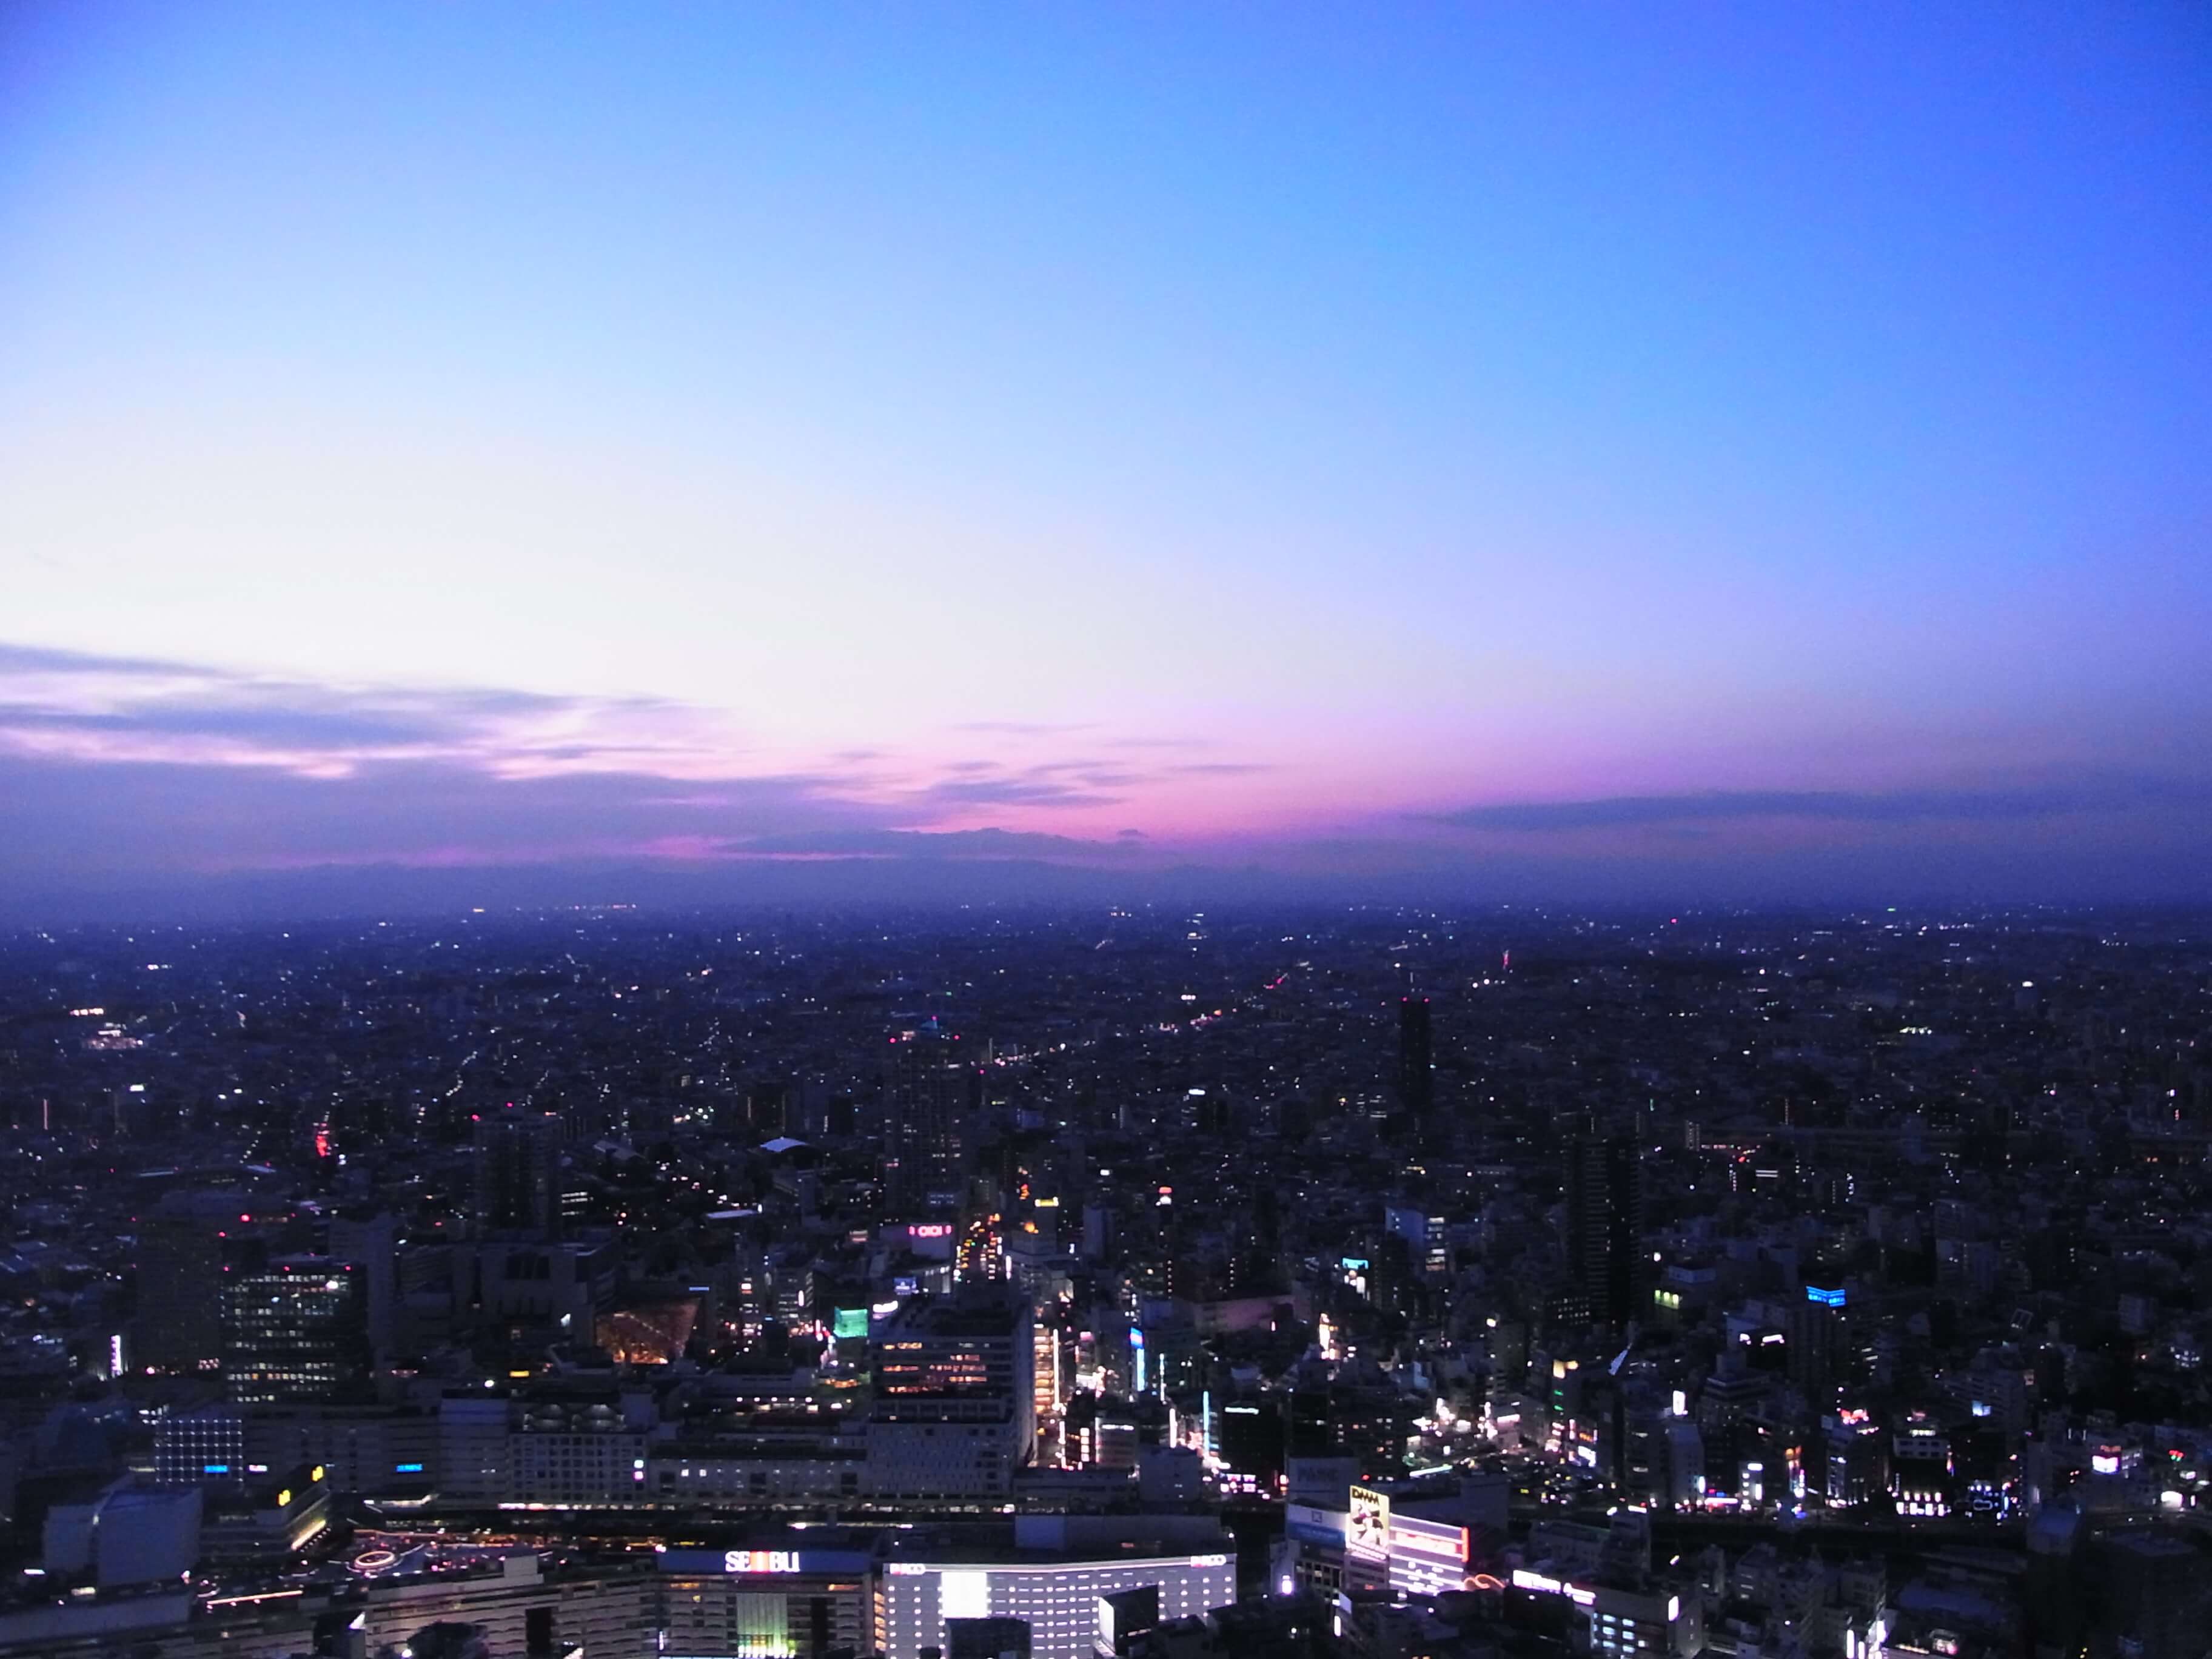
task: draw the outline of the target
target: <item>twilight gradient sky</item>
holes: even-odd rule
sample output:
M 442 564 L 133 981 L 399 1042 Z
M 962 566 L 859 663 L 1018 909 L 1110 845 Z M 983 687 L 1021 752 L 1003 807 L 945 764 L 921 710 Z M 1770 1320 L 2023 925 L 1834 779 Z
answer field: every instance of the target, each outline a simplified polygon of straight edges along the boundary
M 540 869 L 550 896 L 580 867 L 744 874 L 792 860 L 1259 869 L 1291 882 L 1498 895 L 2207 896 L 2212 874 L 2212 13 L 2177 6 L 143 6 L 59 0 L 0 15 L 0 898 L 65 909 L 82 893 L 291 870 Z

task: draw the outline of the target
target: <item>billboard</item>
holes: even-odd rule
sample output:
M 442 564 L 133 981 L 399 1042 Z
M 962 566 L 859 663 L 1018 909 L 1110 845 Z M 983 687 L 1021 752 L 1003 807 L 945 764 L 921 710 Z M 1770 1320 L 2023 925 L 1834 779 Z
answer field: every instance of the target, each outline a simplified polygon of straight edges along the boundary
M 1351 1486 L 1346 1533 L 1346 1554 L 1376 1562 L 1388 1560 L 1390 1533 L 1390 1501 L 1388 1494 L 1357 1485 Z
M 1389 1546 L 1394 1559 L 1401 1555 L 1423 1557 L 1441 1561 L 1463 1564 L 1470 1559 L 1469 1531 L 1466 1527 L 1399 1515 L 1389 1522 Z
M 1297 1540 L 1342 1547 L 1346 1539 L 1346 1513 L 1319 1505 L 1292 1502 L 1285 1506 L 1286 1535 Z

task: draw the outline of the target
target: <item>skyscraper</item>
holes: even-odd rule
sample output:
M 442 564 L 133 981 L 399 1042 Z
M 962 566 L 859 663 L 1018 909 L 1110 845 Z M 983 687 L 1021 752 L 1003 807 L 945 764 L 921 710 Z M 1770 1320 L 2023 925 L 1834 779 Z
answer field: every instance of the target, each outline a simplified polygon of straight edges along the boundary
M 558 1174 L 562 1125 L 559 1116 L 550 1114 L 510 1109 L 478 1118 L 474 1126 L 474 1215 L 480 1233 L 546 1239 L 557 1236 L 561 1218 Z
M 238 1218 L 234 1195 L 171 1193 L 136 1223 L 138 1312 L 132 1363 L 163 1371 L 185 1372 L 213 1368 L 222 1354 L 220 1305 L 223 1259 L 222 1223 Z
M 277 1258 L 259 1270 L 232 1273 L 224 1288 L 222 1307 L 225 1370 L 232 1403 L 251 1405 L 342 1400 L 361 1392 L 366 1386 L 369 1364 L 365 1276 L 350 1265 L 320 1257 Z
M 1399 1018 L 1398 1091 L 1401 1108 L 1419 1123 L 1427 1117 L 1432 1094 L 1432 1064 L 1431 1008 L 1428 998 L 1409 993 L 1401 999 Z
M 342 1212 L 331 1218 L 328 1236 L 328 1253 L 333 1260 L 355 1265 L 362 1275 L 368 1334 L 379 1362 L 388 1357 L 395 1338 L 398 1224 L 392 1215 L 380 1212 L 364 1214 Z
M 1592 1133 L 1570 1138 L 1566 1149 L 1565 1189 L 1569 1266 L 1575 1289 L 1590 1322 L 1617 1334 L 1643 1313 L 1642 1187 L 1638 1147 L 1629 1136 Z
M 979 1079 L 967 1063 L 958 1036 L 939 1031 L 933 1020 L 919 1028 L 895 1034 L 889 1047 L 884 1091 L 884 1140 L 893 1167 L 889 1185 L 901 1200 L 910 1204 L 924 1202 L 931 1193 L 957 1189 L 960 1181 L 964 1127 L 973 1101 L 969 1098 Z
M 1035 1438 L 1032 1312 L 1027 1298 L 1002 1286 L 977 1285 L 951 1296 L 911 1303 L 871 1341 L 876 1398 L 868 1426 L 870 1463 L 879 1495 L 917 1498 L 1005 1492 L 1013 1470 L 1030 1461 Z

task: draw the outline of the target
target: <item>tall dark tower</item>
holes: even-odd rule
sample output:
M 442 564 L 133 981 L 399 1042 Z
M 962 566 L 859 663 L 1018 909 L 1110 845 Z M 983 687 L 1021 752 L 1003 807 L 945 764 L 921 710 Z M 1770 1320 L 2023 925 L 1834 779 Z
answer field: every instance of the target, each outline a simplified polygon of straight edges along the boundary
M 1418 1125 L 1426 1121 L 1432 1097 L 1432 1053 L 1431 1006 L 1427 998 L 1409 993 L 1401 999 L 1399 1017 L 1398 1093 L 1401 1107 Z
M 547 1240 L 557 1235 L 561 1218 L 558 1175 L 563 1124 L 556 1115 L 510 1110 L 478 1118 L 474 1126 L 474 1215 L 482 1236 L 521 1235 Z
M 890 1042 L 884 1082 L 883 1138 L 885 1150 L 896 1166 L 890 1186 L 898 1197 L 908 1202 L 918 1201 L 931 1191 L 957 1188 L 963 1152 L 969 1151 L 967 1128 L 979 1076 L 966 1064 L 959 1037 L 938 1030 L 933 1020 L 919 1029 L 895 1034 Z
M 213 1365 L 222 1356 L 220 1302 L 224 1262 L 223 1223 L 236 1220 L 236 1200 L 232 1195 L 172 1193 L 137 1221 L 139 1320 L 134 1335 L 136 1363 L 167 1371 L 191 1372 Z
M 1638 1145 L 1627 1135 L 1592 1133 L 1571 1138 L 1566 1149 L 1567 1243 L 1573 1282 L 1594 1322 L 1617 1334 L 1644 1312 L 1642 1295 L 1647 1274 L 1643 1270 L 1641 1169 Z

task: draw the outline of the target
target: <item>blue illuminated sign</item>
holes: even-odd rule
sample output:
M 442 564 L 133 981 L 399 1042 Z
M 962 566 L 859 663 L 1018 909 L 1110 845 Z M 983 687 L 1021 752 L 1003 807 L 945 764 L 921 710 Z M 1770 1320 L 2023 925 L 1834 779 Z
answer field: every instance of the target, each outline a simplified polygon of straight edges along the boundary
M 1846 1294 L 1844 1289 L 1826 1289 L 1808 1285 L 1806 1288 L 1807 1299 L 1810 1302 L 1839 1309 L 1845 1305 Z

